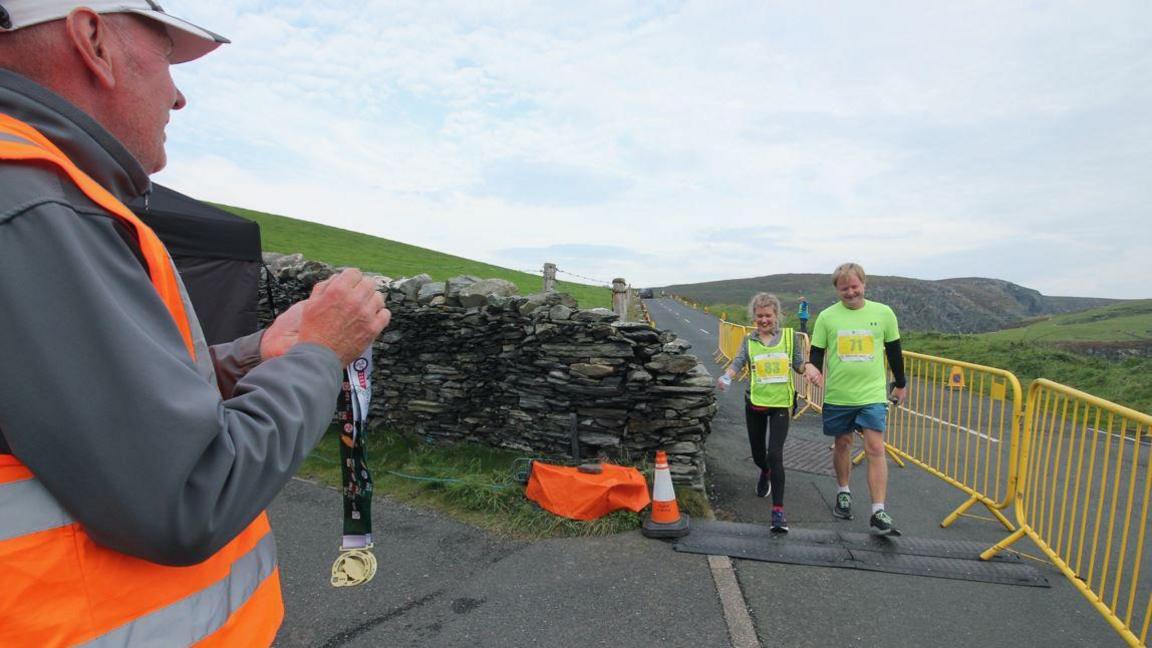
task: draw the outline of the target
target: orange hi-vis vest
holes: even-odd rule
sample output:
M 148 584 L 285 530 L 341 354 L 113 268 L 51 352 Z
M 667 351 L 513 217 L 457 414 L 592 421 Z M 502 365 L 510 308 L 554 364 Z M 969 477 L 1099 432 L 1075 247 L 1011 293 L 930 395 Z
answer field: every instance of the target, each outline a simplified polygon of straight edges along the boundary
M 35 646 L 82 645 L 100 647 L 146 645 L 251 646 L 271 644 L 282 620 L 283 612 L 275 545 L 266 514 L 259 515 L 246 529 L 206 561 L 187 567 L 163 566 L 99 546 L 13 454 L 0 455 L 0 646 Z M 159 238 L 124 205 L 80 169 L 36 129 L 7 115 L 0 114 L 0 163 L 50 164 L 73 181 L 87 197 L 116 217 L 134 233 L 153 284 L 175 322 L 193 359 L 197 356 L 187 310 L 173 263 Z

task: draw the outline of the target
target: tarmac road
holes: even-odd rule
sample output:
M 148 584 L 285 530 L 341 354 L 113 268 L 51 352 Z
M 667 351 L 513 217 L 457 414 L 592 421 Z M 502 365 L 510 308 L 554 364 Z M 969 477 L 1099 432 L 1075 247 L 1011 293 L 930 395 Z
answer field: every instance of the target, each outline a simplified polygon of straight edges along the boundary
M 1056 568 L 1036 562 L 1053 587 L 1033 588 L 839 569 L 732 560 L 763 646 L 1124 646 L 1124 642 Z M 711 491 L 717 516 L 736 521 L 768 523 L 771 500 L 754 497 L 757 469 L 751 460 L 742 411 L 745 383 L 736 383 L 719 397 L 720 406 L 708 444 L 707 458 Z M 1008 533 L 978 506 L 969 511 L 990 520 L 963 517 L 948 529 L 939 528 L 939 521 L 967 498 L 962 493 L 916 467 L 900 468 L 890 462 L 887 507 L 906 536 L 996 543 Z M 830 514 L 836 488 L 833 476 L 789 470 L 784 503 L 790 526 L 866 532 L 869 502 L 864 463 L 852 475 L 855 521 L 840 521 Z M 660 328 L 669 328 L 694 345 L 692 351 L 718 376 L 721 368 L 710 361 L 717 344 L 718 319 L 667 298 L 647 301 L 648 310 Z M 791 423 L 789 441 L 829 442 L 822 433 L 818 414 L 809 413 Z M 1020 549 L 1036 556 L 1041 554 L 1029 541 L 1020 541 Z
M 675 552 L 668 542 L 644 539 L 637 531 L 606 538 L 576 538 L 525 543 L 499 539 L 436 513 L 377 497 L 373 513 L 379 571 L 372 582 L 356 588 L 332 588 L 328 582 L 340 535 L 341 504 L 338 492 L 303 481 L 292 481 L 270 509 L 278 544 L 287 616 L 276 641 L 279 646 L 363 646 L 462 647 L 576 646 L 720 648 L 734 645 L 707 556 Z M 1053 567 L 1038 564 L 1052 588 L 1021 587 L 734 559 L 730 562 L 738 584 L 736 613 L 750 619 L 756 638 L 739 646 L 961 646 L 1002 647 L 1123 646 L 1121 639 Z M 767 522 L 770 502 L 753 496 L 755 470 L 749 455 L 742 410 L 742 395 L 737 382 L 721 398 L 707 450 L 711 495 L 720 518 L 748 522 Z M 937 522 L 964 499 L 956 490 L 916 468 L 891 467 L 889 507 L 906 536 L 994 542 L 1007 535 L 997 523 L 967 517 L 945 530 Z M 792 470 L 788 475 L 786 506 L 791 526 L 866 531 L 867 490 L 862 469 L 852 477 L 858 512 L 856 520 L 844 523 L 831 517 L 829 503 L 836 489 L 830 476 Z M 695 346 L 693 351 L 715 374 L 716 319 L 665 299 L 646 301 L 659 327 L 671 329 Z M 816 415 L 806 415 L 793 424 L 789 438 L 824 443 Z
M 271 510 L 279 546 L 287 616 L 276 641 L 279 646 L 370 647 L 653 646 L 685 647 L 726 645 L 727 633 L 704 556 L 675 553 L 669 546 L 632 533 L 603 538 L 549 540 L 530 544 L 500 540 L 433 512 L 378 498 L 372 507 L 379 570 L 372 581 L 360 587 L 332 588 L 328 581 L 340 534 L 341 502 L 338 492 L 306 482 L 292 481 Z

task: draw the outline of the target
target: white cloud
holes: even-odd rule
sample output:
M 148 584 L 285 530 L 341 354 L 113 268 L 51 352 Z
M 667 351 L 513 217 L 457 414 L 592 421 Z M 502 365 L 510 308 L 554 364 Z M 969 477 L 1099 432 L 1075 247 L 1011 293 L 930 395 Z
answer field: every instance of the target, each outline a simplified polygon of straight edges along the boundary
M 612 246 L 635 251 L 632 258 L 586 260 L 599 266 L 572 270 L 594 277 L 624 276 L 637 285 L 693 282 L 783 272 L 824 272 L 849 257 L 864 262 L 870 273 L 932 278 L 963 275 L 995 276 L 1055 294 L 1150 297 L 1139 277 L 1149 275 L 1152 133 L 1152 6 L 1139 2 L 1008 4 L 996 2 L 909 3 L 667 2 L 367 2 L 182 0 L 165 3 L 172 12 L 227 35 L 235 42 L 174 72 L 190 103 L 169 125 L 170 167 L 157 179 L 199 197 L 331 224 L 515 268 L 525 263 L 501 251 L 569 245 Z

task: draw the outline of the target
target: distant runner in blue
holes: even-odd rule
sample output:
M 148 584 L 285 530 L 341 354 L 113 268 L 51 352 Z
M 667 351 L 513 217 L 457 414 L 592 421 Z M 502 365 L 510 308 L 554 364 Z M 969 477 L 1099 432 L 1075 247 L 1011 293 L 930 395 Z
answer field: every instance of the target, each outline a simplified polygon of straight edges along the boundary
M 799 301 L 798 313 L 799 321 L 799 332 L 803 333 L 807 333 L 807 324 L 809 317 L 809 304 L 804 296 L 800 296 Z

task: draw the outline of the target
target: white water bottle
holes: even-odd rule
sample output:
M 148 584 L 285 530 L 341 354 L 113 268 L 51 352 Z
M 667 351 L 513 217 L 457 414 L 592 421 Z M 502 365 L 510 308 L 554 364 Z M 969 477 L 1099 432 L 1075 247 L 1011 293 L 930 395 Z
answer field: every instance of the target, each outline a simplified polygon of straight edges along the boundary
M 725 373 L 719 378 L 720 382 L 723 386 L 725 388 L 729 387 L 732 381 L 732 379 L 729 375 Z

